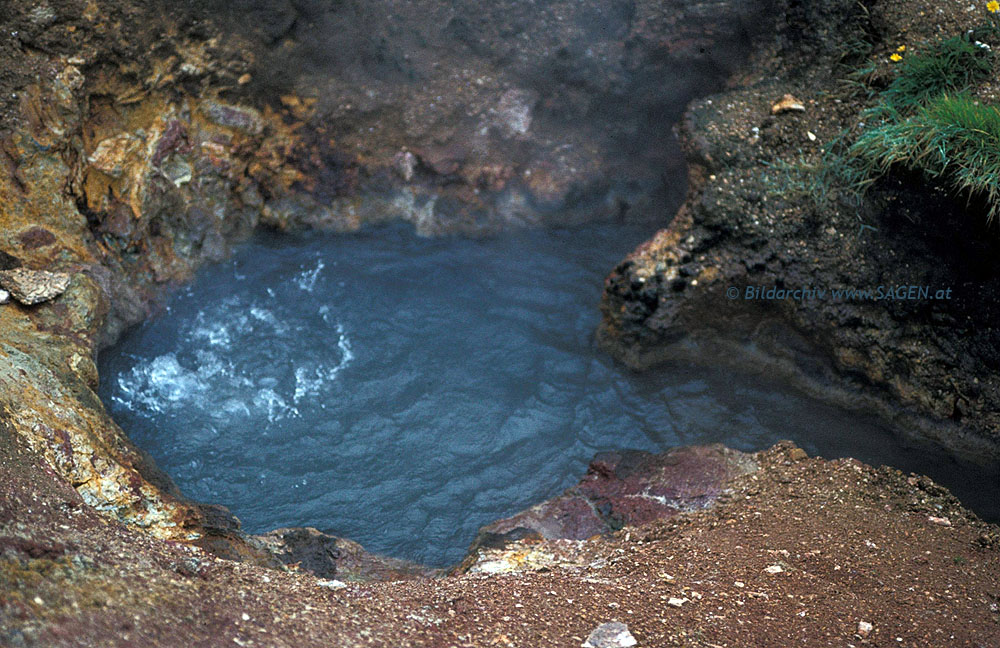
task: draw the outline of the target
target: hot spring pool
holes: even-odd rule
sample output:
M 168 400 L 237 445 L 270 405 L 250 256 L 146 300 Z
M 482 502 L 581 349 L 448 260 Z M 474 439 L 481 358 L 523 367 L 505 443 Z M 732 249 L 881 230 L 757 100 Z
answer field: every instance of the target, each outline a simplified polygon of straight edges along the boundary
M 382 227 L 351 235 L 260 235 L 227 262 L 203 270 L 195 283 L 173 297 L 166 313 L 133 330 L 100 358 L 101 397 L 136 444 L 148 451 L 191 499 L 227 505 L 252 533 L 287 526 L 310 526 L 360 542 L 369 550 L 441 566 L 460 560 L 479 527 L 551 496 L 576 482 L 596 451 L 623 448 L 664 450 L 672 446 L 716 442 L 752 451 L 786 438 L 821 456 L 849 456 L 931 474 L 975 506 L 978 478 L 929 453 L 904 447 L 874 419 L 834 409 L 753 377 L 683 365 L 648 374 L 633 374 L 596 350 L 593 339 L 603 278 L 649 231 L 631 226 L 592 225 L 581 228 L 525 231 L 483 240 L 418 238 L 405 226 Z

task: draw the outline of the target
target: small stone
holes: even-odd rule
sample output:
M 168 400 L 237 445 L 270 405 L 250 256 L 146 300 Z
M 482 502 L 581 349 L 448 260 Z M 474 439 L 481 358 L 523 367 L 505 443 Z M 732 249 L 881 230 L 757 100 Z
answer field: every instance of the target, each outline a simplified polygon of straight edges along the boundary
M 5 290 L 0 289 L 0 304 L 4 304 L 8 302 L 10 298 L 10 293 Z
M 114 178 L 120 178 L 125 172 L 130 156 L 137 151 L 140 145 L 139 139 L 128 133 L 124 133 L 101 141 L 87 159 L 90 166 Z
M 220 126 L 250 133 L 255 135 L 261 133 L 264 128 L 264 121 L 259 112 L 252 108 L 241 106 L 224 104 L 220 102 L 210 100 L 203 103 L 200 107 L 201 113 L 212 122 Z
M 797 98 L 790 94 L 785 94 L 782 98 L 773 104 L 771 111 L 774 115 L 782 114 L 788 112 L 805 112 L 806 108 Z
M 812 132 L 811 131 L 807 131 L 806 136 L 807 134 L 807 138 L 811 141 L 814 142 L 817 140 L 817 136 Z
M 857 634 L 863 638 L 867 637 L 873 629 L 873 625 L 871 623 L 864 621 L 859 621 L 857 628 Z
M 27 229 L 19 233 L 16 238 L 22 249 L 30 250 L 51 245 L 57 241 L 55 235 L 45 228 L 35 226 Z
M 788 458 L 793 461 L 800 461 L 808 458 L 808 454 L 801 448 L 796 447 L 789 450 L 788 454 Z
M 581 646 L 581 648 L 628 648 L 637 645 L 637 641 L 627 628 L 626 624 L 619 622 L 609 622 L 599 626 L 592 632 Z
M 680 598 L 672 597 L 668 599 L 667 604 L 672 607 L 678 608 L 683 607 L 681 606 L 690 599 L 684 598 Z
M 38 605 L 40 606 L 44 605 L 44 600 L 37 596 L 33 598 L 33 602 Z
M 739 588 L 743 588 L 745 587 L 745 583 L 741 581 L 735 581 L 734 585 Z
M 51 300 L 65 292 L 70 282 L 70 275 L 65 273 L 15 268 L 15 269 L 0 271 L 0 286 L 19 302 L 25 305 L 32 305 Z
M 414 177 L 414 171 L 417 166 L 418 161 L 416 156 L 412 152 L 406 151 L 401 151 L 394 156 L 393 162 L 395 170 L 404 181 L 409 182 Z
M 246 612 L 242 613 L 241 618 L 244 621 L 249 621 L 250 619 L 250 617 Z
M 950 527 L 952 524 L 949 518 L 945 517 L 941 517 L 929 516 L 928 520 L 932 523 L 938 525 Z
M 770 574 L 776 574 L 781 573 L 785 570 L 779 565 L 771 565 L 766 568 L 765 571 Z

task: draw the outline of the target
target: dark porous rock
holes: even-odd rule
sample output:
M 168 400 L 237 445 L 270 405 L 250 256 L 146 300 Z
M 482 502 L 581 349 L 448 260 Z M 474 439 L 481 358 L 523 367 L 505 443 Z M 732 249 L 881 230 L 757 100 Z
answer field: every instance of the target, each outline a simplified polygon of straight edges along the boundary
M 25 305 L 32 305 L 51 300 L 65 292 L 71 279 L 70 275 L 65 273 L 16 268 L 11 270 L 0 271 L 0 285 L 7 291 L 19 302 Z
M 20 260 L 16 257 L 0 250 L 0 271 L 13 269 L 21 266 Z
M 601 347 L 637 370 L 673 361 L 695 346 L 694 361 L 767 371 L 834 405 L 869 409 L 891 419 L 902 433 L 979 463 L 996 461 L 1000 453 L 1000 307 L 995 297 L 1000 289 L 1000 243 L 983 197 L 957 195 L 942 178 L 933 180 L 895 165 L 863 193 L 839 171 L 808 179 L 806 169 L 846 169 L 857 160 L 830 150 L 849 150 L 871 101 L 842 87 L 843 43 L 863 44 L 883 34 L 895 50 L 897 34 L 907 34 L 907 43 L 935 42 L 973 28 L 973 13 L 937 11 L 906 17 L 907 26 L 886 30 L 882 11 L 852 0 L 792 4 L 781 38 L 785 62 L 798 57 L 814 66 L 810 74 L 780 77 L 764 64 L 724 93 L 692 102 L 676 130 L 689 162 L 690 194 L 672 222 L 627 257 L 607 278 L 602 302 Z M 847 69 L 859 69 L 871 52 L 865 44 Z M 867 291 L 868 297 L 834 296 L 833 291 Z M 884 60 L 873 77 L 890 74 L 892 63 Z M 777 288 L 802 298 L 767 297 Z M 890 294 L 892 287 L 904 287 L 903 296 Z M 906 288 L 927 289 L 915 298 Z
M 336 578 L 343 581 L 406 580 L 437 575 L 439 571 L 409 561 L 376 555 L 366 551 L 356 542 L 330 535 L 310 527 L 278 529 L 261 535 L 251 536 L 247 540 L 250 545 L 272 555 L 284 565 L 312 573 L 321 578 Z
M 628 525 L 638 525 L 686 511 L 708 507 L 720 495 L 729 480 L 757 469 L 756 463 L 750 455 L 715 444 L 711 445 L 676 448 L 661 454 L 638 451 L 605 452 L 595 456 L 580 483 L 557 496 L 510 517 L 495 522 L 482 528 L 473 544 L 472 552 L 481 547 L 495 547 L 536 534 L 546 539 L 564 539 L 581 540 L 620 529 Z

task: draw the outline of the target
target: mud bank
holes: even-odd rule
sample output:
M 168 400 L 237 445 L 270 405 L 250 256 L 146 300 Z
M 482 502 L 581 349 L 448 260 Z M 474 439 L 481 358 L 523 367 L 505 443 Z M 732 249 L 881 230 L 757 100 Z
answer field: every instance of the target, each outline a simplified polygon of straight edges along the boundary
M 895 169 L 861 198 L 833 177 L 817 181 L 832 158 L 825 147 L 861 132 L 873 97 L 850 83 L 850 75 L 868 61 L 875 61 L 874 75 L 892 75 L 890 54 L 900 47 L 911 51 L 982 24 L 984 11 L 945 11 L 924 3 L 834 3 L 801 8 L 773 50 L 760 53 L 753 71 L 732 90 L 693 103 L 678 129 L 691 165 L 692 190 L 674 222 L 620 263 L 608 280 L 602 306 L 604 319 L 599 336 L 604 348 L 633 367 L 648 367 L 685 353 L 685 345 L 714 349 L 720 361 L 760 367 L 789 377 L 808 391 L 846 406 L 879 410 L 913 438 L 982 462 L 998 457 L 998 315 L 994 298 L 1000 278 L 995 267 L 998 237 L 979 198 L 959 195 L 923 177 Z M 831 291 L 849 289 L 879 291 L 912 286 L 928 290 L 914 299 L 835 299 Z M 774 106 L 790 93 L 802 109 L 775 113 Z M 798 297 L 766 299 L 756 295 L 777 289 Z M 827 291 L 827 297 L 810 297 L 816 289 Z M 989 82 L 977 92 L 993 93 Z

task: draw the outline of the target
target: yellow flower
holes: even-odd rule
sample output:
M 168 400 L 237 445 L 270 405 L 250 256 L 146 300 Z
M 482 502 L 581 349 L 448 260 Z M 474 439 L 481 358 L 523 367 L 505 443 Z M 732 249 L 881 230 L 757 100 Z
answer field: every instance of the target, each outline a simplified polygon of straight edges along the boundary
M 895 53 L 890 56 L 890 60 L 894 62 L 898 62 L 902 60 L 903 57 L 899 54 Z
M 900 45 L 897 49 L 896 51 L 899 52 L 905 52 L 906 48 L 906 46 L 904 45 Z
M 996 0 L 990 0 L 986 6 L 988 11 L 992 13 L 997 13 L 1000 9 L 1000 3 Z

